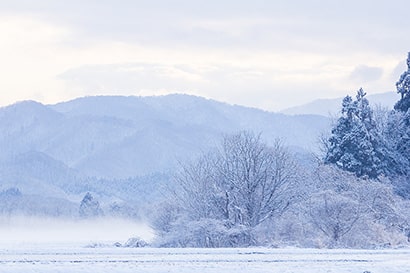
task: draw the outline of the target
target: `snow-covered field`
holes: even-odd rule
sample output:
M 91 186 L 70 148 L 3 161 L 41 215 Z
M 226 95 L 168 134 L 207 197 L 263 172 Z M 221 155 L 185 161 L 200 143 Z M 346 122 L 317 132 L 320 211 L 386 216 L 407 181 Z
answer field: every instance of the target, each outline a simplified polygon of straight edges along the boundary
M 0 271 L 5 273 L 24 272 L 54 273 L 59 272 L 75 273 L 94 272 L 102 273 L 107 272 L 136 272 L 163 273 L 167 272 L 184 273 L 198 272 L 207 273 L 234 272 L 259 273 L 263 272 L 298 273 L 308 272 L 317 273 L 327 273 L 332 272 L 336 273 L 353 272 L 362 273 L 367 271 L 373 273 L 395 273 L 410 272 L 410 249 L 386 250 L 328 250 L 306 249 L 274 249 L 260 248 L 238 249 L 169 249 L 147 248 L 89 248 L 74 246 L 55 246 L 42 244 L 29 246 L 17 245 L 0 249 Z
M 366 271 L 373 273 L 410 273 L 410 249 L 382 250 L 329 250 L 288 248 L 284 249 L 254 248 L 230 249 L 177 249 L 155 248 L 123 248 L 112 247 L 113 243 L 118 242 L 123 243 L 132 236 L 137 236 L 149 241 L 153 235 L 149 227 L 141 223 L 126 221 L 103 219 L 92 221 L 60 221 L 49 219 L 26 218 L 0 221 L 0 273 L 120 273 L 124 272 L 161 273 L 169 272 L 182 273 L 219 273 L 223 272 L 236 273 L 292 273 L 362 273 Z M 97 241 L 109 247 L 91 248 Z

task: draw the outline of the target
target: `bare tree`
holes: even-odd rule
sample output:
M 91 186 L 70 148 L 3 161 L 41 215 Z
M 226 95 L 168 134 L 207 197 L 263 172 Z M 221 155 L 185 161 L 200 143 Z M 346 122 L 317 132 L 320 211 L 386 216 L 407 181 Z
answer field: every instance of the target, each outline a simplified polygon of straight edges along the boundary
M 404 232 L 407 225 L 405 218 L 399 210 L 401 201 L 394 195 L 391 183 L 387 178 L 380 178 L 377 180 L 358 178 L 353 174 L 342 170 L 334 166 L 328 165 L 321 165 L 316 168 L 314 178 L 316 182 L 309 197 L 304 205 L 304 209 L 314 227 L 322 232 L 329 240 L 329 246 L 358 247 L 366 247 L 372 245 L 394 244 L 401 237 L 400 233 Z
M 298 180 L 298 167 L 290 154 L 279 141 L 275 141 L 274 146 L 269 146 L 262 142 L 260 136 L 249 132 L 241 132 L 234 135 L 226 136 L 219 147 L 209 153 L 204 155 L 191 164 L 183 166 L 175 178 L 176 185 L 175 196 L 179 203 L 184 215 L 180 218 L 191 222 L 192 226 L 200 226 L 204 230 L 204 223 L 211 223 L 215 226 L 224 226 L 225 234 L 229 237 L 223 239 L 230 245 L 252 243 L 252 229 L 267 220 L 284 212 L 296 198 L 295 184 Z M 198 242 L 207 242 L 206 245 L 222 245 L 213 241 L 208 237 L 200 240 L 194 239 Z M 214 232 L 204 231 L 199 234 L 217 234 Z
M 337 243 L 341 238 L 343 236 L 350 232 L 360 217 L 360 204 L 354 200 L 339 194 L 337 194 L 331 191 L 325 191 L 316 195 L 311 198 L 310 211 L 310 215 L 316 227 L 319 229 L 334 242 Z
M 225 138 L 219 156 L 219 164 L 217 169 L 219 186 L 225 192 L 227 209 L 229 219 L 237 223 L 251 227 L 254 227 L 265 221 L 276 214 L 280 214 L 286 210 L 295 197 L 294 186 L 298 178 L 297 165 L 292 159 L 289 153 L 279 141 L 275 141 L 274 145 L 270 147 L 261 141 L 260 136 L 247 132 L 242 132 L 238 134 L 231 136 Z

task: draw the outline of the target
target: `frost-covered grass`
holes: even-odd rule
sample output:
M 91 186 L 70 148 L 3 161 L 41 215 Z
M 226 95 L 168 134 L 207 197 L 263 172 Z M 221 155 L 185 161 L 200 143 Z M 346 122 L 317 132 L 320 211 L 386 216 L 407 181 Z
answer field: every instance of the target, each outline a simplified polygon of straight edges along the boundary
M 82 273 L 89 272 L 132 272 L 163 273 L 167 272 L 190 273 L 194 272 L 209 273 L 231 272 L 240 273 L 259 273 L 263 272 L 298 273 L 310 272 L 315 273 L 329 272 L 340 273 L 361 273 L 367 271 L 374 273 L 399 273 L 410 272 L 410 249 L 384 250 L 328 250 L 306 249 L 277 249 L 259 248 L 225 249 L 176 249 L 154 248 L 88 248 L 71 245 L 58 246 L 42 244 L 0 249 L 0 272 L 37 272 L 41 273 L 56 272 Z

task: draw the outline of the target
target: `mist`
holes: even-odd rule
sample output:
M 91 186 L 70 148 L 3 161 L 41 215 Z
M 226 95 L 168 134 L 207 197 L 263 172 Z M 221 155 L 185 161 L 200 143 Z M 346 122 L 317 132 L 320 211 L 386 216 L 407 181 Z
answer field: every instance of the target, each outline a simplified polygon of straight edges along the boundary
M 0 217 L 0 244 L 5 245 L 49 244 L 69 244 L 77 246 L 86 246 L 92 244 L 112 244 L 116 242 L 123 243 L 133 237 L 138 237 L 148 242 L 152 241 L 154 234 L 152 230 L 146 223 L 117 218 L 104 218 L 80 220 L 81 219 L 59 219 L 46 217 L 24 216 L 13 216 L 9 217 Z

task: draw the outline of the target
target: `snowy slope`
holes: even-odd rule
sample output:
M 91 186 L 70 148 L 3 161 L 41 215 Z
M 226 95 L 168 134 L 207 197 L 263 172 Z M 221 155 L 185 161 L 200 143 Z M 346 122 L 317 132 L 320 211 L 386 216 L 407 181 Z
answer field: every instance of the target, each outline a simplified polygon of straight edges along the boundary
M 287 145 L 300 147 L 308 151 L 316 149 L 318 134 L 328 129 L 329 120 L 324 117 L 311 115 L 301 116 L 287 116 L 239 106 L 234 106 L 198 97 L 185 95 L 170 95 L 155 97 L 86 97 L 48 107 L 64 116 L 64 120 L 53 137 L 41 146 L 42 151 L 76 169 L 93 176 L 123 178 L 166 170 L 173 170 L 177 161 L 193 157 L 218 142 L 222 135 L 246 129 L 261 133 L 268 142 L 280 137 Z
M 44 105 L 31 101 L 22 102 L 0 109 L 0 192 L 14 187 L 20 190 L 25 200 L 29 200 L 33 196 L 48 198 L 42 201 L 62 204 L 61 200 L 77 204 L 88 190 L 93 192 L 99 200 L 108 204 L 116 200 L 130 202 L 135 200 L 141 204 L 158 194 L 158 189 L 166 183 L 170 173 L 178 166 L 179 162 L 194 158 L 200 153 L 219 143 L 223 135 L 244 130 L 251 130 L 262 135 L 267 142 L 272 142 L 278 137 L 298 151 L 307 152 L 316 151 L 318 135 L 329 128 L 329 119 L 322 116 L 309 115 L 291 116 L 223 103 L 198 97 L 185 95 L 169 95 L 156 97 L 132 97 L 110 96 L 87 97 L 53 105 Z

